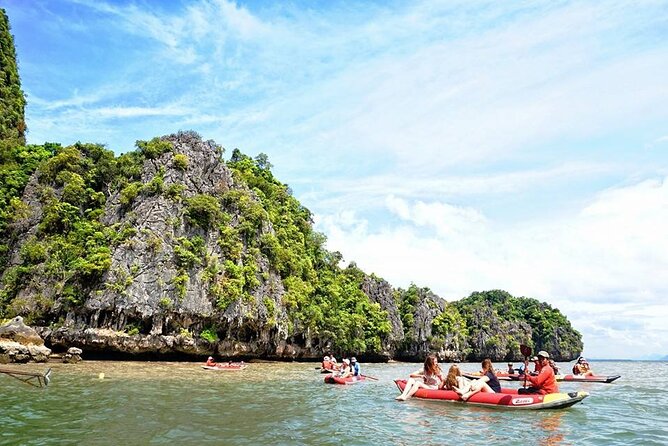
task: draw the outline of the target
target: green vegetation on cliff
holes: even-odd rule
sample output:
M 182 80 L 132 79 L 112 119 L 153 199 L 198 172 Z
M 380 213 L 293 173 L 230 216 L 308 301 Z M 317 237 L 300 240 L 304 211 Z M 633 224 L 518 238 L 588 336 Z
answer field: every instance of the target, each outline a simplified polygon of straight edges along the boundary
M 224 257 L 221 261 L 207 257 L 202 236 L 180 237 L 174 240 L 174 262 L 179 274 L 173 280 L 177 298 L 183 298 L 192 267 L 205 266 L 204 277 L 211 282 L 210 292 L 221 312 L 237 301 L 250 302 L 262 279 L 258 273 L 258 262 L 265 257 L 280 276 L 285 289 L 282 303 L 290 314 L 289 335 L 310 340 L 338 351 L 374 352 L 380 350 L 381 338 L 389 333 L 387 314 L 360 290 L 365 274 L 353 265 L 343 269 L 338 265 L 341 256 L 324 249 L 325 237 L 312 229 L 310 212 L 293 197 L 288 187 L 274 178 L 265 157 L 251 158 L 235 151 L 228 165 L 240 186 L 217 196 L 202 194 L 183 199 L 184 219 L 195 228 L 216 232 Z M 163 169 L 147 182 L 141 180 L 142 164 L 173 150 L 168 140 L 137 141 L 138 150 L 117 157 L 103 146 L 79 143 L 69 147 L 52 145 L 29 147 L 34 156 L 22 163 L 17 155 L 11 167 L 3 166 L 2 177 L 20 176 L 12 190 L 2 187 L 6 205 L 2 205 L 5 226 L 19 216 L 30 219 L 33 209 L 19 198 L 28 178 L 38 162 L 35 190 L 42 211 L 34 233 L 21 243 L 19 263 L 5 269 L 0 293 L 0 316 L 22 315 L 31 323 L 46 325 L 83 306 L 110 267 L 112 250 L 137 232 L 131 226 L 105 225 L 101 219 L 109 198 L 116 192 L 124 212 L 129 212 L 133 203 L 145 197 L 172 193 L 162 187 Z M 105 285 L 121 293 L 131 282 L 131 275 L 115 273 L 116 280 Z M 37 278 L 54 285 L 47 296 L 32 279 Z M 171 157 L 182 170 L 188 164 L 185 155 L 177 154 Z M 9 234 L 3 234 L 4 252 L 13 241 Z M 225 275 L 219 283 L 211 280 L 219 272 Z M 267 322 L 275 324 L 275 314 Z M 274 305 L 265 299 L 265 307 Z M 274 231 L 262 230 L 269 225 Z
M 0 149 L 7 145 L 11 146 L 14 142 L 25 143 L 25 133 L 26 129 L 24 111 L 26 102 L 21 87 L 17 64 L 15 47 L 13 37 L 10 32 L 10 25 L 5 10 L 0 8 Z
M 389 333 L 390 327 L 386 312 L 370 300 L 360 289 L 365 276 L 363 272 L 353 265 L 342 270 L 338 264 L 342 257 L 337 253 L 331 253 L 324 248 L 326 237 L 312 230 L 311 213 L 296 200 L 287 186 L 275 179 L 270 170 L 271 165 L 265 154 L 260 154 L 254 160 L 235 149 L 228 165 L 238 180 L 246 185 L 259 200 L 259 205 L 248 197 L 240 196 L 238 191 L 229 192 L 225 200 L 235 202 L 242 218 L 239 228 L 244 244 L 258 248 L 270 261 L 281 277 L 286 290 L 283 301 L 292 317 L 293 326 L 292 333 L 308 332 L 310 336 L 322 342 L 323 348 L 328 345 L 338 351 L 375 352 L 380 351 L 381 338 Z M 274 233 L 259 234 L 259 229 L 266 219 L 271 223 Z
M 0 220 L 3 267 L 0 289 L 0 317 L 23 315 L 29 323 L 48 325 L 65 319 L 68 314 L 79 312 L 101 289 L 123 295 L 143 265 L 132 265 L 129 271 L 111 270 L 113 251 L 137 236 L 133 206 L 150 197 L 164 197 L 183 209 L 173 217 L 175 227 L 192 228 L 170 241 L 157 234 L 148 238 L 147 249 L 158 252 L 171 242 L 176 276 L 164 286 L 174 292 L 160 299 L 157 312 L 170 313 L 184 296 L 197 270 L 219 314 L 197 330 L 203 339 L 224 339 L 232 333 L 223 331 L 219 318 L 231 307 L 241 305 L 258 312 L 261 304 L 266 327 L 277 327 L 287 315 L 286 341 L 323 350 L 379 355 L 392 328 L 387 311 L 362 291 L 366 274 L 353 264 L 341 269 L 341 254 L 325 250 L 325 236 L 313 230 L 310 212 L 293 197 L 289 188 L 274 177 L 265 154 L 252 159 L 235 149 L 227 166 L 236 185 L 216 195 L 204 193 L 184 196 L 185 184 L 175 183 L 165 186 L 166 167 L 152 164 L 156 161 L 171 163 L 175 171 L 183 172 L 189 165 L 188 156 L 175 152 L 170 140 L 157 138 L 150 141 L 137 141 L 137 150 L 119 156 L 99 145 L 78 143 L 67 148 L 52 144 L 16 148 L 6 154 L 0 169 Z M 426 289 L 415 286 L 394 292 L 403 331 L 400 349 L 418 356 L 425 348 L 456 357 L 516 358 L 521 342 L 556 353 L 557 357 L 574 358 L 582 348 L 580 336 L 559 311 L 534 299 L 516 298 L 503 291 L 478 292 L 460 301 L 447 303 Z M 271 284 L 270 270 L 279 277 L 284 291 L 280 303 L 257 293 Z M 110 212 L 109 202 L 114 196 L 123 218 L 121 223 L 106 224 L 101 217 Z M 140 320 L 132 320 L 133 332 L 149 334 Z M 211 253 L 205 245 L 212 236 L 221 254 Z M 6 265 L 7 255 L 15 246 L 21 246 L 11 265 Z M 154 174 L 146 176 L 146 166 L 154 166 Z M 179 332 L 192 330 L 190 326 L 177 326 Z M 32 174 L 30 193 L 24 191 Z
M 582 350 L 581 335 L 573 329 L 569 321 L 558 309 L 532 298 L 515 297 L 502 290 L 494 290 L 483 292 L 475 292 L 468 297 L 453 303 L 466 322 L 468 329 L 471 354 L 477 358 L 483 356 L 508 359 L 518 358 L 519 345 L 524 344 L 533 347 L 534 351 L 545 350 L 560 358 L 575 358 Z

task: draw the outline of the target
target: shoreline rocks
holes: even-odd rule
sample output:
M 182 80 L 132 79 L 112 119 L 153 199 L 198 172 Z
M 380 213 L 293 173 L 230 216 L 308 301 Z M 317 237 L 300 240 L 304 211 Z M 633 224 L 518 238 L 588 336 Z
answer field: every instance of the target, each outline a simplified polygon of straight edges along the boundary
M 34 329 L 24 324 L 22 317 L 17 316 L 4 325 L 0 327 L 0 363 L 26 363 L 31 361 L 36 362 L 47 362 L 52 351 L 44 345 L 44 341 Z

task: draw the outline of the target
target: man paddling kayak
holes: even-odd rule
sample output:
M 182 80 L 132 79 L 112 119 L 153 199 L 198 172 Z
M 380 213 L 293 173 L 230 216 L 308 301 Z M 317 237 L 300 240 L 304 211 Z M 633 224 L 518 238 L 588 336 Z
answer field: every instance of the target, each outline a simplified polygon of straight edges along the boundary
M 520 388 L 517 393 L 524 394 L 541 394 L 558 393 L 559 391 L 554 371 L 549 363 L 549 354 L 545 351 L 540 351 L 537 355 L 537 365 L 540 365 L 540 371 L 537 376 L 526 375 L 526 381 L 531 382 L 532 386 L 525 388 Z M 522 376 L 520 379 L 524 379 Z

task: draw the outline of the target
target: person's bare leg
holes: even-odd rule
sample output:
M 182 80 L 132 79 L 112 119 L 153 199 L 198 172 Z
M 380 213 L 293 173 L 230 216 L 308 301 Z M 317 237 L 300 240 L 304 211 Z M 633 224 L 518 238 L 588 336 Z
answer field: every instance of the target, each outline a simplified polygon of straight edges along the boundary
M 411 378 L 409 378 L 406 383 L 405 387 L 401 395 L 395 398 L 397 400 L 401 401 L 405 401 L 408 397 L 409 396 L 409 392 L 416 383 L 415 379 Z

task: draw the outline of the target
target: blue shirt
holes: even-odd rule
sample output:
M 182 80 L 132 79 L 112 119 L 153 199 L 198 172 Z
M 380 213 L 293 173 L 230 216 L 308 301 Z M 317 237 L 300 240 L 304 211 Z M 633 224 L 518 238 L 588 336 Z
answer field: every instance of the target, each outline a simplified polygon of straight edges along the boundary
M 353 363 L 351 366 L 353 370 L 353 375 L 356 376 L 360 376 L 360 367 L 358 362 Z

